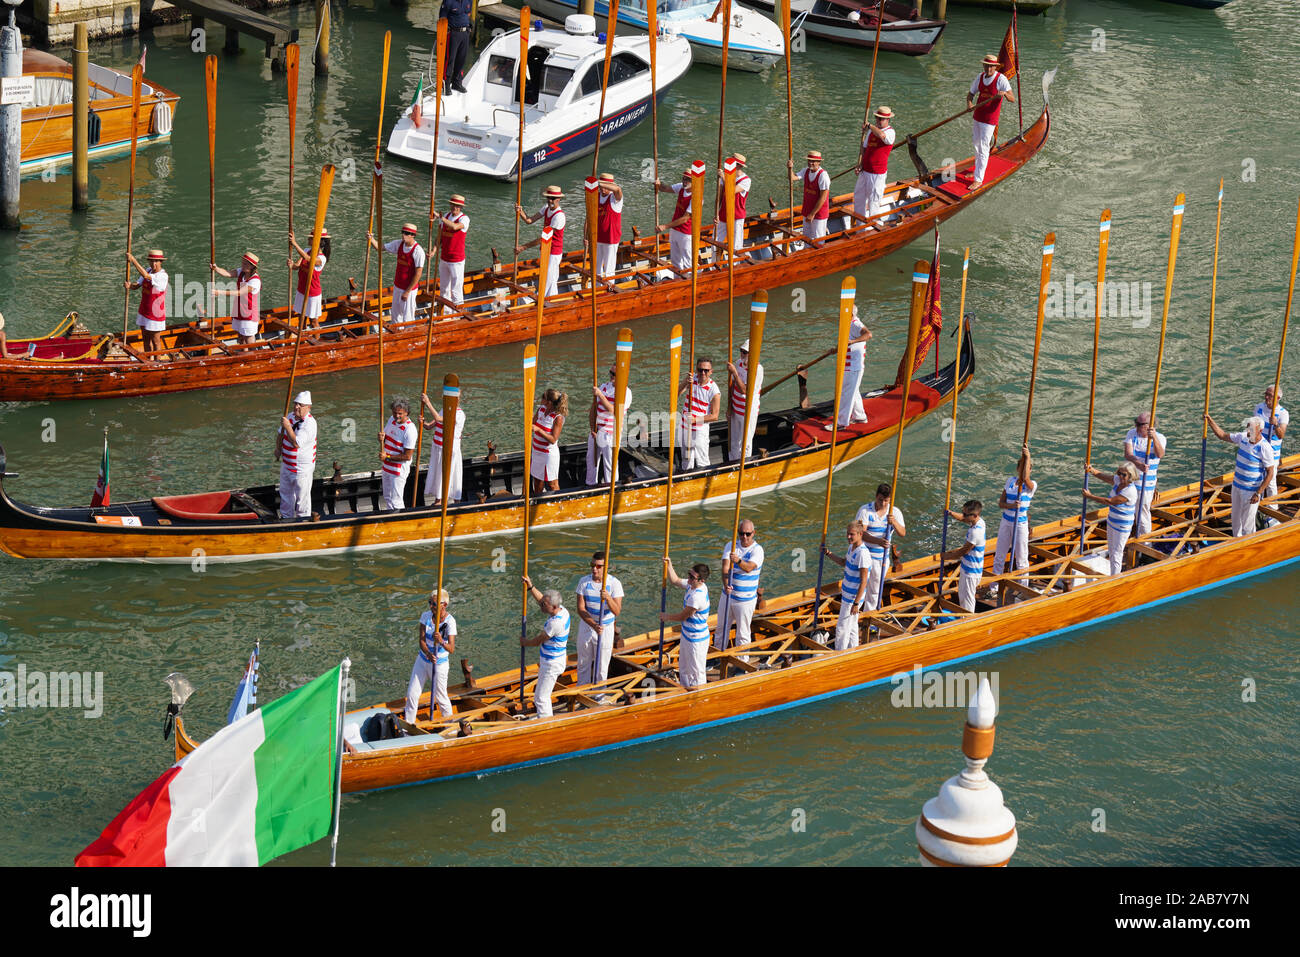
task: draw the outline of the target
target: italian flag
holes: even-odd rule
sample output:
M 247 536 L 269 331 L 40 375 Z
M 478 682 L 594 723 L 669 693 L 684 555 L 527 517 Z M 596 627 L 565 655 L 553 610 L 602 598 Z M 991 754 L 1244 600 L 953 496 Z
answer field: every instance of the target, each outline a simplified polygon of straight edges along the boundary
M 100 470 L 96 486 L 92 495 L 91 507 L 107 507 L 110 503 L 110 469 L 109 450 L 107 430 L 105 432 L 103 450 Z
M 222 729 L 141 792 L 75 860 L 76 866 L 134 866 L 261 865 L 278 856 L 318 840 L 329 832 L 332 817 L 338 743 L 341 667 L 337 667 L 312 682 Z

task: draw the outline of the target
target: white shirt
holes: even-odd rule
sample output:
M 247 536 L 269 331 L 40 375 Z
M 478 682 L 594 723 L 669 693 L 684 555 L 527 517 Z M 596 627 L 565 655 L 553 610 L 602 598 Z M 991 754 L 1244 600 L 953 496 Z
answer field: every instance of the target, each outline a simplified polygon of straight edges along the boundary
M 823 168 L 818 171 L 818 175 L 814 180 L 814 185 L 820 190 L 829 190 L 831 185 L 829 174 Z M 807 183 L 807 177 L 810 167 L 806 167 L 800 174 L 800 179 Z
M 852 340 L 865 335 L 866 327 L 859 319 L 855 318 L 851 320 L 849 336 L 850 342 L 845 359 L 845 370 L 856 372 L 864 369 L 866 342 L 852 342 Z
M 999 69 L 995 92 L 1002 93 L 1010 92 L 1011 88 L 1009 81 Z M 982 72 L 972 83 L 970 90 L 971 96 L 978 96 L 984 75 Z
M 884 143 L 892 145 L 895 141 L 896 135 L 895 130 L 892 126 L 881 130 L 882 138 Z M 871 138 L 872 134 L 869 130 L 863 140 L 862 147 L 865 149 Z
M 417 241 L 412 248 L 412 261 L 414 268 L 420 269 L 425 265 L 426 259 L 426 255 L 422 246 Z M 400 238 L 384 244 L 385 251 L 396 254 L 402 249 L 403 243 Z

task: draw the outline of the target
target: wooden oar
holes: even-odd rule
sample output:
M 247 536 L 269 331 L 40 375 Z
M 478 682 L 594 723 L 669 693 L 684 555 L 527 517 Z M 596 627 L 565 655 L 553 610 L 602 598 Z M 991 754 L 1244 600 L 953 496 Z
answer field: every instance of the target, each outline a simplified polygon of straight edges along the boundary
M 1092 445 L 1101 320 L 1106 266 L 1111 222 L 1111 209 L 1105 209 L 1101 215 L 1099 227 L 1097 283 L 1095 289 L 1094 334 L 1085 463 L 1091 463 Z M 1087 528 L 1088 496 L 1090 474 L 1085 468 L 1079 540 L 1079 554 L 1083 551 Z
M 1300 264 L 1300 204 L 1298 204 L 1295 230 L 1293 240 L 1293 253 L 1290 266 L 1288 295 L 1285 311 L 1271 406 L 1267 426 L 1269 431 L 1268 438 L 1271 442 L 1273 431 L 1273 423 L 1277 408 L 1281 374 L 1285 352 L 1290 315 L 1294 296 L 1297 269 Z M 1280 467 L 1280 461 L 1274 467 Z
M 1054 253 L 1055 233 L 1048 233 L 1042 247 L 1034 348 L 1029 387 L 1022 449 L 1028 447 L 1031 427 L 1034 393 L 1044 319 L 1048 285 L 1050 281 L 1051 269 Z M 1023 469 L 1017 468 L 1017 498 L 1014 511 L 1016 518 L 1013 524 L 1010 559 L 1004 567 L 1014 572 L 1017 539 L 1020 524 L 1019 517 L 1024 490 Z M 999 607 L 1005 603 L 1008 588 L 999 587 Z
M 539 353 L 543 325 L 544 291 L 547 287 L 553 237 L 553 231 L 549 226 L 542 229 L 539 245 L 538 280 L 537 293 L 535 297 L 536 312 L 534 354 Z
M 721 73 L 720 99 L 717 154 L 715 168 L 722 169 L 723 157 L 723 144 L 725 128 L 726 97 L 731 15 L 731 0 L 721 0 L 723 27 Z M 715 193 L 715 200 L 720 199 L 721 183 Z
M 597 342 L 597 324 L 598 320 L 596 298 L 597 281 L 596 270 L 596 256 L 598 237 L 598 208 L 599 204 L 598 179 L 594 173 L 584 180 L 587 244 L 588 253 L 586 259 L 590 284 L 590 303 L 592 346 L 591 356 L 592 362 L 592 388 L 598 387 L 600 381 Z M 611 10 L 617 1 L 613 0 Z
M 679 386 L 680 364 L 682 345 L 682 326 L 676 323 L 671 330 L 669 349 L 669 383 L 668 450 L 667 457 L 668 467 L 665 500 L 664 558 L 669 557 L 670 545 L 673 468 L 677 414 L 677 394 Z M 665 626 L 662 615 L 666 611 L 667 579 L 667 566 L 665 562 L 662 573 L 661 596 L 661 612 L 658 651 L 658 669 L 663 669 L 663 649 Z
M 1217 198 L 1216 228 L 1212 274 L 1205 384 L 1205 396 L 1203 410 L 1203 429 L 1197 513 L 1198 522 L 1202 520 L 1204 512 L 1205 488 L 1205 475 L 1208 433 L 1208 421 L 1212 376 L 1212 366 L 1219 244 L 1224 181 L 1221 177 Z
M 944 590 L 945 568 L 943 555 L 947 550 L 948 533 L 950 517 L 952 478 L 957 430 L 958 397 L 960 392 L 961 367 L 960 363 L 964 333 L 964 303 L 966 294 L 969 259 L 969 246 L 964 251 L 958 322 L 956 356 L 954 366 L 956 373 L 956 384 L 953 390 L 952 420 L 949 426 L 950 432 L 949 447 L 945 485 L 945 499 L 940 556 L 940 568 L 936 594 L 941 596 Z
M 836 363 L 831 440 L 827 452 L 827 483 L 825 496 L 817 577 L 814 599 L 812 622 L 815 630 L 819 621 L 821 591 L 828 534 L 833 481 L 834 457 L 838 434 L 838 418 L 840 413 L 844 376 L 844 361 Z M 856 295 L 856 279 L 850 275 L 841 282 L 836 354 L 842 357 L 847 354 Z M 788 0 L 786 16 L 788 21 Z
M 522 482 L 524 503 L 523 560 L 524 577 L 528 577 L 531 518 L 530 496 L 531 488 L 531 467 L 536 377 L 537 349 L 535 345 L 529 344 L 524 346 L 523 361 L 523 415 L 524 429 Z M 519 695 L 520 713 L 524 713 L 525 648 L 521 641 L 520 652 L 520 668 Z M 521 639 L 527 639 L 526 623 L 530 591 L 527 585 L 522 585 Z M 447 429 L 444 423 L 444 437 Z
M 694 366 L 696 351 L 695 332 L 698 301 L 698 279 L 701 237 L 702 193 L 705 170 L 704 163 L 695 160 L 690 169 L 691 184 L 691 253 L 690 332 L 689 347 L 690 375 L 694 376 Z
M 653 177 L 656 183 L 659 179 L 658 156 L 657 103 L 657 57 L 658 31 L 656 3 L 646 3 L 650 62 L 652 129 L 652 153 Z M 654 217 L 656 236 L 660 226 L 659 201 L 659 193 L 656 188 L 653 192 L 654 202 Z
M 598 682 L 603 652 L 603 624 L 605 583 L 612 563 L 612 525 L 616 507 L 616 483 L 621 437 L 626 410 L 624 406 L 633 348 L 633 339 L 630 329 L 624 328 L 619 331 L 617 339 L 613 406 L 614 412 L 613 441 L 604 543 L 605 560 L 600 587 L 600 601 L 595 619 L 596 623 L 597 649 L 592 665 L 592 683 Z M 617 0 L 613 0 L 612 9 Z
M 792 59 L 791 12 L 791 0 L 779 0 L 781 7 L 781 25 L 783 33 L 787 102 L 787 126 L 788 168 L 793 171 L 793 108 L 791 63 Z M 794 182 L 791 177 L 788 187 L 789 194 L 787 207 L 789 211 L 788 228 L 790 232 L 794 233 L 794 205 L 793 200 Z
M 518 54 L 519 122 L 517 148 L 516 189 L 516 207 L 522 207 L 522 184 L 524 177 L 524 139 L 526 98 L 527 66 L 531 20 L 531 13 L 529 5 L 524 5 L 520 11 L 519 56 Z M 517 214 L 514 218 L 514 247 L 519 247 L 520 218 Z M 513 272 L 513 281 L 518 282 L 518 255 L 516 254 Z
M 1148 466 L 1151 449 L 1155 442 L 1156 430 L 1156 412 L 1161 376 L 1168 315 L 1185 202 L 1184 193 L 1178 193 L 1173 211 L 1159 342 L 1147 440 L 1144 451 L 1143 460 L 1144 469 Z M 1145 493 L 1145 471 L 1140 479 L 1135 515 L 1135 523 L 1140 529 Z
M 593 152 L 592 177 L 598 177 L 600 149 L 605 112 L 606 97 L 609 80 L 610 67 L 617 24 L 618 0 L 608 0 L 608 15 L 600 99 L 596 129 L 595 147 Z M 593 243 L 591 254 L 594 263 L 595 247 Z
M 125 280 L 129 284 L 131 280 L 132 265 L 131 261 L 133 230 L 134 191 L 139 120 L 143 68 L 137 63 L 132 72 L 131 138 L 128 199 L 128 223 L 125 268 Z M 122 339 L 125 345 L 128 332 L 130 289 L 128 285 L 124 293 L 124 311 Z
M 450 476 L 452 464 L 450 451 L 460 394 L 458 375 L 449 372 L 444 378 L 442 409 L 444 428 L 444 453 L 441 458 L 441 474 L 440 478 L 441 500 L 437 587 L 437 600 L 438 612 L 435 618 L 435 636 L 442 625 L 442 606 L 441 597 L 444 579 L 445 559 L 445 547 L 448 536 L 446 527 Z M 430 718 L 432 719 L 434 701 L 432 692 L 430 698 Z M 423 404 L 421 400 L 420 417 L 423 418 Z M 418 464 L 415 472 L 418 479 Z
M 806 371 L 814 365 L 828 357 L 835 354 L 835 350 L 831 349 L 824 352 L 813 359 L 796 367 L 796 369 L 788 373 L 761 390 L 760 395 L 766 395 L 775 388 L 791 378 L 801 373 Z
M 298 90 L 299 64 L 299 46 L 295 41 L 286 45 L 285 56 L 286 61 L 287 103 L 289 131 L 288 152 L 288 230 L 291 234 L 294 229 L 294 180 L 295 176 L 294 155 Z M 292 264 L 296 251 L 293 240 L 288 241 L 288 256 L 289 262 L 286 310 L 292 320 L 294 284 L 294 270 Z M 315 253 L 308 267 L 308 284 L 303 294 L 304 308 L 309 297 L 311 269 L 314 269 Z
M 722 199 L 725 204 L 724 216 L 720 217 L 727 232 L 725 243 L 728 285 L 727 302 L 728 331 L 727 359 L 729 366 L 734 360 L 734 229 L 735 219 L 734 212 L 737 170 L 738 166 L 734 158 L 729 157 L 722 163 L 723 175 L 723 194 Z M 731 417 L 729 413 L 727 421 L 727 431 L 729 444 L 731 440 Z M 727 391 L 730 398 L 732 387 L 730 369 L 727 378 Z M 764 299 L 764 310 L 767 303 Z
M 208 55 L 205 60 L 205 76 L 208 134 L 210 178 L 210 279 L 207 301 L 215 323 L 215 265 L 216 260 L 215 245 L 215 155 L 217 61 L 216 55 Z
M 436 206 L 436 182 L 437 178 L 441 112 L 441 102 L 447 50 L 448 20 L 441 17 L 437 22 L 435 47 L 436 53 L 435 111 L 434 130 L 432 153 L 428 241 L 427 248 L 432 251 L 441 232 L 435 232 L 434 224 L 438 217 Z M 434 279 L 438 269 L 429 269 L 425 287 L 426 296 L 431 299 L 430 308 L 435 315 L 441 311 L 437 302 L 437 295 L 446 291 L 435 288 Z M 379 285 L 381 291 L 380 306 L 382 311 L 382 293 L 383 283 L 381 277 Z M 440 259 L 440 243 L 438 247 Z
M 376 199 L 379 181 L 382 175 L 381 154 L 388 72 L 391 42 L 391 31 L 385 31 L 382 59 L 381 90 L 378 117 L 378 125 L 373 162 L 373 170 L 367 231 L 374 234 Z M 363 275 L 361 309 L 365 311 L 368 298 L 368 284 L 371 248 L 367 241 Z M 381 264 L 379 268 L 378 285 L 382 297 L 383 277 Z M 377 311 L 382 321 L 382 303 Z
M 333 164 L 326 164 L 322 169 L 318 191 L 309 263 L 314 264 L 319 254 L 322 230 L 323 230 L 336 168 Z M 287 384 L 283 415 L 287 415 L 291 407 L 291 402 L 301 344 L 304 337 L 304 316 L 300 313 L 297 325 L 293 357 L 290 376 Z M 290 325 L 293 326 L 293 310 L 289 312 Z M 303 310 L 307 305 L 307 295 L 303 296 Z
M 898 500 L 898 477 L 900 473 L 902 440 L 906 425 L 907 410 L 915 363 L 915 354 L 929 289 L 931 263 L 917 260 L 914 265 L 913 283 L 909 317 L 908 341 L 906 346 L 903 367 L 906 371 L 903 383 L 903 389 L 890 490 L 890 497 L 886 514 L 886 533 L 880 577 L 880 591 L 877 597 L 877 606 L 882 608 L 892 551 L 892 515 Z
M 872 64 L 870 74 L 869 84 L 864 113 L 864 125 L 870 121 L 871 115 L 871 106 L 880 39 L 883 22 L 883 12 L 884 0 L 880 0 L 876 15 L 877 25 L 873 47 Z M 861 148 L 859 143 L 859 153 Z
M 376 311 L 378 331 L 378 366 L 379 390 L 380 432 L 384 429 L 386 418 L 384 376 L 384 332 L 386 321 L 384 313 L 383 252 L 383 186 L 382 175 L 375 177 L 373 182 L 376 200 L 375 209 L 375 226 L 378 231 L 376 235 L 378 247 L 377 265 L 378 273 L 378 299 Z M 423 406 L 421 401 L 420 418 L 423 419 Z

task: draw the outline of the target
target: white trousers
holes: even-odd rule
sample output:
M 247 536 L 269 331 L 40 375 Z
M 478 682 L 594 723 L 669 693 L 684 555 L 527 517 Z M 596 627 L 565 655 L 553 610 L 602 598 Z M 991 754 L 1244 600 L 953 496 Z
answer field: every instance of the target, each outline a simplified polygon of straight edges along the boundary
M 974 182 L 982 182 L 986 171 L 991 146 L 996 126 L 991 124 L 974 121 L 973 127 L 974 165 L 973 176 Z
M 293 473 L 282 466 L 280 476 L 280 515 L 284 518 L 309 517 L 311 513 L 310 506 L 310 492 L 314 471 Z
M 827 231 L 828 219 L 821 219 L 813 218 L 811 215 L 804 218 L 803 223 L 803 233 L 804 237 L 810 240 L 817 240 L 827 235 Z
M 714 224 L 714 241 L 725 248 L 721 250 L 715 250 L 715 261 L 725 261 L 726 225 L 725 220 L 716 220 Z M 744 249 L 744 221 L 738 218 L 733 225 L 733 251 L 738 254 Z
M 743 415 L 729 415 L 729 460 L 737 462 L 740 458 L 740 438 L 745 424 Z M 747 460 L 752 454 L 752 444 L 758 416 L 757 408 L 750 421 L 748 431 L 745 436 L 745 453 Z
M 689 272 L 691 265 L 691 234 L 672 229 L 669 233 L 670 239 L 670 261 L 673 267 L 681 271 Z
M 390 307 L 390 321 L 397 323 L 413 321 L 415 317 L 415 310 L 419 292 L 418 288 L 413 288 L 409 295 L 405 295 L 405 291 L 394 287 L 393 295 Z
M 843 651 L 856 647 L 860 644 L 859 629 L 859 614 L 857 609 L 853 604 L 842 599 L 836 629 L 834 647 L 836 651 Z
M 1017 522 L 1000 519 L 993 568 L 994 576 L 1003 574 L 1007 555 L 1012 545 L 1013 535 L 1015 540 L 1015 553 L 1013 557 L 1013 569 L 1024 569 L 1028 564 L 1028 549 L 1029 527 L 1027 522 L 1017 527 Z M 1028 584 L 1028 577 L 1020 578 L 1020 584 Z
M 578 684 L 588 684 L 607 679 L 612 654 L 614 638 L 614 623 L 607 624 L 601 629 L 602 633 L 599 637 L 600 665 L 597 675 L 592 675 L 592 665 L 596 658 L 598 639 L 597 632 L 588 626 L 586 622 L 579 620 L 577 643 L 577 674 L 576 679 Z
M 1141 509 L 1136 512 L 1135 526 L 1134 531 L 1139 536 L 1149 533 L 1151 529 L 1151 513 L 1152 501 L 1155 496 L 1156 488 L 1145 491 L 1139 490 Z
M 684 638 L 679 642 L 679 655 L 678 668 L 680 683 L 688 688 L 705 685 L 707 681 L 706 665 L 709 642 L 705 640 L 697 641 L 689 641 Z
M 534 701 L 536 716 L 540 718 L 552 716 L 551 694 L 557 679 L 564 671 L 567 666 L 567 655 L 554 658 L 540 658 L 538 674 L 534 695 Z
M 1255 493 L 1240 490 L 1235 485 L 1232 487 L 1231 512 L 1232 533 L 1234 537 L 1244 537 L 1255 533 L 1258 508 L 1258 503 L 1251 504 L 1250 500 Z
M 613 448 L 612 439 L 609 433 L 601 432 L 599 437 L 589 434 L 587 442 L 586 473 L 586 485 L 591 486 L 608 483 L 612 466 Z M 614 478 L 617 480 L 617 471 Z
M 964 571 L 959 574 L 958 581 L 958 604 L 968 612 L 975 612 L 976 594 L 982 578 L 982 573 L 969 573 Z
M 382 471 L 382 488 L 384 508 L 388 510 L 401 510 L 405 508 L 404 491 L 409 472 L 409 468 L 394 475 L 386 471 Z
M 408 685 L 405 704 L 405 719 L 407 723 L 415 724 L 419 700 L 425 684 L 433 679 L 431 698 L 444 718 L 451 718 L 453 714 L 452 706 L 447 691 L 447 684 L 449 661 L 440 662 L 436 667 L 420 653 L 414 663 Z
M 309 319 L 315 319 L 320 317 L 322 310 L 322 295 L 313 296 L 308 299 L 304 312 L 303 294 L 295 291 L 294 298 L 294 312 Z
M 558 281 L 561 270 L 562 252 L 552 254 L 549 258 L 547 269 L 547 280 L 545 289 L 543 295 L 546 297 L 556 295 L 558 291 Z
M 735 638 L 731 645 L 749 644 L 751 637 L 751 624 L 758 597 L 745 601 L 733 601 L 724 589 L 721 595 L 718 607 L 718 623 L 715 633 L 714 646 L 720 651 L 728 647 L 728 639 L 731 626 L 735 625 Z
M 434 444 L 431 449 L 424 491 L 426 503 L 440 501 L 442 474 L 442 449 Z M 460 447 L 458 442 L 452 449 L 451 467 L 448 490 L 448 502 L 457 502 L 462 499 L 463 485 L 463 466 Z
M 854 211 L 857 216 L 867 217 L 874 215 L 883 208 L 884 192 L 888 173 L 877 174 L 863 171 L 859 172 L 855 186 L 854 197 Z
M 1130 531 L 1118 531 L 1107 522 L 1107 555 L 1109 562 L 1110 575 L 1117 575 L 1121 573 L 1123 568 L 1125 546 L 1130 536 Z
M 597 243 L 597 255 L 596 260 L 597 276 L 602 277 L 613 276 L 617 271 L 617 263 L 618 243 Z
M 881 559 L 871 558 L 866 566 L 862 570 L 862 574 L 866 576 L 867 581 L 863 604 L 864 610 L 875 610 L 879 607 L 882 588 L 882 576 L 890 557 L 887 552 Z
M 247 337 L 257 337 L 259 330 L 259 319 L 242 319 L 232 317 L 231 323 L 232 329 L 236 335 Z
M 440 280 L 439 295 L 448 301 L 457 304 L 464 303 L 464 260 L 457 262 L 439 261 L 439 274 Z
M 838 423 L 840 427 L 845 427 L 853 423 L 866 423 L 868 418 L 865 412 L 860 390 L 861 381 L 863 376 L 863 368 L 859 367 L 855 371 L 851 366 L 844 374 L 844 380 L 840 400 L 840 407 Z
M 687 469 L 706 466 L 710 464 L 709 453 L 709 435 L 710 423 L 705 423 L 693 427 L 684 429 L 681 434 L 682 442 L 683 468 Z

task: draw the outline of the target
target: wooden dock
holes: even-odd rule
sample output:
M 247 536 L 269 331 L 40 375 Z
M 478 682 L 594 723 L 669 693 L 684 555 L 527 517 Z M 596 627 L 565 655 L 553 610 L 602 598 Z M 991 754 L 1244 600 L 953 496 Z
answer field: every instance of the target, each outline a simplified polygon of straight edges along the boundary
M 299 31 L 285 26 L 262 13 L 245 8 L 227 0 L 168 0 L 176 7 L 191 13 L 193 27 L 203 28 L 208 20 L 221 24 L 226 28 L 225 49 L 229 52 L 237 52 L 241 33 L 264 42 L 267 58 L 277 61 L 282 59 L 285 45 L 298 40 Z
M 480 42 L 483 38 L 480 31 L 486 29 L 490 35 L 491 29 L 498 28 L 508 31 L 519 30 L 521 10 L 517 7 L 511 6 L 500 0 L 479 0 L 477 7 L 477 16 L 475 20 L 475 41 Z M 533 24 L 539 24 L 547 30 L 563 30 L 563 24 L 543 17 L 535 11 L 531 14 Z

